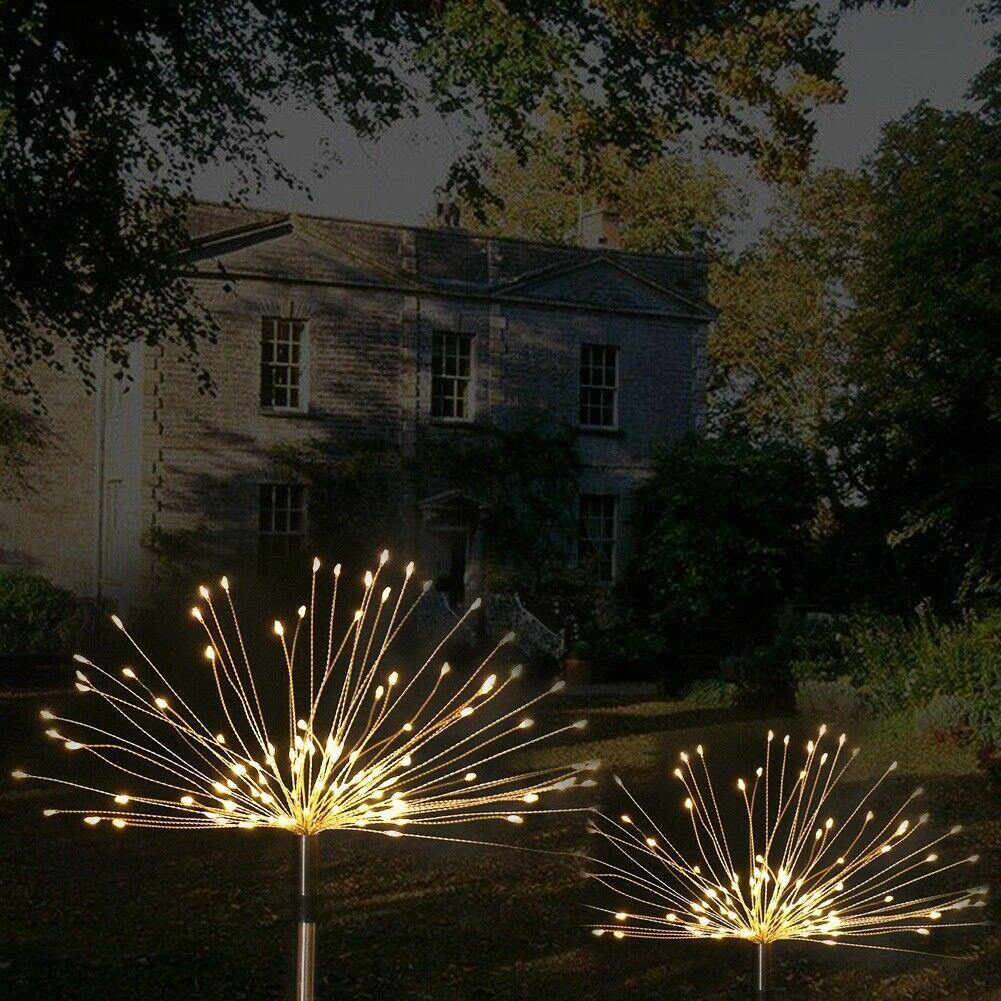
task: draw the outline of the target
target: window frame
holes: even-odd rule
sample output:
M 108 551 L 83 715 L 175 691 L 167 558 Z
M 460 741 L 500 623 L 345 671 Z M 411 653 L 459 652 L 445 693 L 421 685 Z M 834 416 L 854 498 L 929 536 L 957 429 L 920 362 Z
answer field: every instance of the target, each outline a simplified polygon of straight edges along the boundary
M 257 483 L 257 542 L 258 560 L 287 560 L 301 555 L 306 538 L 308 527 L 308 497 L 306 485 L 297 481 L 266 480 Z M 281 506 L 275 503 L 277 490 L 287 490 L 288 504 Z M 276 514 L 283 511 L 285 528 L 279 530 L 275 528 Z M 299 527 L 294 530 L 290 527 L 293 512 L 299 512 Z M 270 512 L 270 529 L 264 530 L 263 524 L 266 507 Z M 264 490 L 270 491 L 270 504 L 266 506 L 264 500 Z M 292 502 L 294 490 L 298 490 L 299 503 L 295 506 Z
M 447 329 L 434 329 L 431 335 L 429 413 L 430 419 L 436 423 L 449 424 L 467 424 L 473 422 L 475 415 L 475 382 L 476 364 L 475 335 L 471 333 Z M 440 337 L 443 345 L 442 359 L 447 357 L 446 347 L 449 339 L 455 339 L 456 345 L 468 344 L 468 375 L 438 373 L 435 366 L 435 347 Z M 461 416 L 436 413 L 436 399 L 449 399 L 457 404 L 460 399 L 458 395 L 436 397 L 435 389 L 440 380 L 450 380 L 454 386 L 464 382 L 466 388 L 465 405 L 466 413 Z M 461 356 L 458 351 L 456 357 L 456 370 Z
M 261 316 L 261 324 L 259 344 L 259 404 L 262 412 L 270 414 L 284 414 L 293 415 L 307 413 L 309 409 L 310 322 L 304 318 L 288 316 L 284 317 L 267 314 Z M 277 362 L 273 358 L 269 363 L 264 360 L 265 333 L 269 323 L 276 335 L 281 325 L 286 324 L 299 330 L 299 355 L 297 364 Z M 265 395 L 266 382 L 265 377 L 266 365 L 274 368 L 283 367 L 289 371 L 296 369 L 298 373 L 298 401 L 295 405 L 289 404 L 274 404 L 274 381 L 270 383 L 272 402 L 266 402 Z M 291 395 L 291 382 L 281 384 Z M 277 345 L 277 338 L 271 342 Z
M 616 579 L 618 566 L 619 520 L 619 495 L 614 493 L 587 493 L 583 492 L 578 495 L 578 507 L 576 553 L 578 566 L 585 566 L 589 561 L 598 568 L 597 583 L 604 585 L 612 585 Z M 603 522 L 609 517 L 609 512 L 589 513 L 585 522 L 585 505 L 596 501 L 610 504 L 610 520 L 611 534 L 594 537 L 585 529 L 596 517 Z M 608 576 L 603 576 L 601 570 L 605 561 L 599 556 L 596 560 L 597 546 L 608 546 L 607 558 Z M 589 552 L 585 551 L 588 546 L 595 547 Z
M 578 425 L 581 429 L 609 432 L 619 430 L 620 349 L 618 345 L 587 342 L 582 342 L 580 346 L 578 373 Z M 584 382 L 585 359 L 586 353 L 593 351 L 611 352 L 613 367 L 613 380 L 611 384 L 588 382 Z M 596 408 L 595 404 L 589 401 L 585 405 L 586 394 L 590 391 L 611 393 L 611 423 L 596 423 L 584 419 L 585 406 L 590 413 Z M 588 366 L 588 372 L 593 373 L 595 367 L 593 359 Z M 607 355 L 602 361 L 602 371 L 607 370 Z M 603 409 L 602 405 L 598 404 L 597 409 Z

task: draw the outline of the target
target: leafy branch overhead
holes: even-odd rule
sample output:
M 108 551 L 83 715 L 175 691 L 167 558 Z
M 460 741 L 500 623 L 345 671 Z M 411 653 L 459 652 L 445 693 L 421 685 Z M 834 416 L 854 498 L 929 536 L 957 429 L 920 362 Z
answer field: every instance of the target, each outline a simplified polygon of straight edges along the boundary
M 612 144 L 643 160 L 689 130 L 709 147 L 748 155 L 770 176 L 797 173 L 807 162 L 814 129 L 812 110 L 841 97 L 831 25 L 813 5 L 777 0 L 679 4 L 662 0 L 427 2 L 369 0 L 257 3 L 242 0 L 141 5 L 109 1 L 83 6 L 12 0 L 0 9 L 0 319 L 4 345 L 4 383 L 15 390 L 36 389 L 32 365 L 75 366 L 92 382 L 92 352 L 104 348 L 113 366 L 121 369 L 134 340 L 170 343 L 209 382 L 197 359 L 198 344 L 216 330 L 181 272 L 187 240 L 186 211 L 197 175 L 212 164 L 226 163 L 237 178 L 231 194 L 237 201 L 275 180 L 297 187 L 302 184 L 273 153 L 274 108 L 312 109 L 368 139 L 418 110 L 436 111 L 459 123 L 467 143 L 450 169 L 450 184 L 478 204 L 484 203 L 483 165 L 493 145 L 501 141 L 523 158 L 538 140 L 543 106 L 572 125 L 564 163 L 589 171 L 595 151 Z

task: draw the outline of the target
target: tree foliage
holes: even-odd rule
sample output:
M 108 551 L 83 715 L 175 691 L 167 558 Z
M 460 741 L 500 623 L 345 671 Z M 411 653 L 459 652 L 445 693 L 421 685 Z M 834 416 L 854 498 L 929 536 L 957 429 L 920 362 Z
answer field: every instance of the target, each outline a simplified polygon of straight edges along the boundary
M 610 145 L 594 152 L 590 164 L 572 157 L 573 135 L 569 125 L 548 114 L 535 146 L 524 160 L 513 149 L 495 148 L 482 174 L 492 200 L 480 207 L 467 200 L 462 206 L 463 225 L 481 232 L 537 240 L 574 243 L 578 238 L 579 213 L 603 201 L 613 200 L 621 219 L 621 241 L 623 248 L 643 252 L 691 252 L 693 231 L 698 226 L 706 232 L 709 250 L 722 250 L 745 211 L 745 196 L 725 170 L 711 162 L 678 153 L 660 155 L 636 164 L 626 151 Z
M 397 545 L 400 537 L 403 479 L 399 453 L 384 441 L 376 439 L 355 441 L 348 447 L 314 439 L 305 443 L 286 443 L 272 447 L 269 454 L 270 463 L 288 480 L 306 486 L 307 508 L 306 529 L 311 553 L 342 561 L 355 553 L 360 559 L 371 548 L 373 536 L 391 547 Z
M 809 173 L 796 185 L 786 185 L 774 192 L 768 222 L 752 244 L 735 255 L 719 255 L 711 271 L 712 299 L 721 312 L 711 331 L 708 346 L 711 362 L 709 417 L 715 430 L 745 433 L 754 440 L 796 443 L 812 451 L 823 450 L 825 428 L 839 404 L 850 394 L 848 364 L 856 334 L 853 319 L 864 246 L 870 229 L 873 206 L 870 180 L 861 172 L 831 169 Z
M 445 438 L 427 437 L 421 444 L 418 464 L 425 481 L 421 490 L 459 489 L 478 505 L 493 590 L 517 592 L 540 611 L 540 600 L 568 562 L 570 543 L 576 532 L 576 506 L 581 464 L 574 432 L 568 428 L 553 425 L 544 414 L 531 414 L 509 425 L 480 421 L 459 438 L 454 433 Z
M 461 122 L 468 143 L 450 168 L 449 182 L 481 204 L 486 196 L 481 172 L 493 140 L 501 140 L 524 159 L 538 141 L 540 105 L 572 126 L 563 163 L 593 163 L 593 151 L 612 144 L 641 160 L 695 125 L 709 147 L 752 156 L 766 174 L 782 176 L 803 169 L 812 141 L 814 107 L 841 97 L 830 25 L 815 5 L 779 0 L 698 3 L 490 0 L 486 3 L 367 0 L 256 3 L 249 0 L 140 4 L 113 0 L 83 5 L 10 0 L 0 8 L 0 326 L 4 342 L 4 383 L 30 389 L 32 364 L 77 365 L 89 380 L 93 350 L 102 348 L 114 365 L 123 366 L 128 345 L 138 339 L 174 342 L 197 370 L 197 344 L 214 333 L 213 319 L 200 309 L 183 274 L 186 248 L 185 212 L 196 176 L 209 164 L 227 161 L 240 176 L 232 195 L 239 199 L 269 179 L 299 183 L 269 151 L 274 134 L 268 113 L 278 106 L 311 107 L 368 138 L 423 105 Z
M 636 627 L 650 635 L 650 645 L 684 667 L 695 667 L 768 637 L 780 606 L 797 595 L 804 573 L 809 543 L 808 525 L 817 499 L 810 466 L 800 451 L 776 443 L 756 447 L 737 437 L 710 439 L 688 438 L 656 451 L 653 474 L 636 491 L 634 527 L 639 542 L 632 578 L 631 608 Z
M 709 424 L 714 430 L 739 432 L 761 441 L 786 441 L 818 450 L 826 420 L 848 391 L 846 366 L 854 333 L 850 322 L 864 242 L 871 224 L 871 185 L 865 174 L 840 169 L 806 172 L 795 181 L 773 187 L 767 223 L 749 245 L 738 249 L 735 229 L 746 218 L 748 195 L 736 179 L 718 164 L 683 153 L 664 154 L 637 166 L 624 151 L 609 146 L 596 153 L 593 171 L 563 169 L 569 129 L 551 116 L 534 153 L 522 163 L 513 151 L 496 150 L 484 177 L 497 201 L 487 208 L 480 227 L 483 231 L 535 239 L 576 242 L 579 210 L 613 197 L 621 218 L 621 243 L 625 249 L 646 252 L 691 252 L 694 227 L 704 229 L 710 262 L 710 294 L 721 315 L 710 331 Z
M 984 88 L 979 109 L 949 113 L 922 104 L 886 128 L 871 166 L 877 210 L 874 236 L 865 256 L 851 372 L 854 391 L 840 418 L 831 424 L 831 439 L 840 450 L 846 486 L 864 496 L 869 513 L 928 596 L 941 602 L 997 593 L 1001 582 L 1001 512 L 997 502 L 1001 481 L 1001 284 L 1001 170 L 996 153 L 1000 143 L 997 91 Z M 998 78 L 994 65 L 976 83 Z

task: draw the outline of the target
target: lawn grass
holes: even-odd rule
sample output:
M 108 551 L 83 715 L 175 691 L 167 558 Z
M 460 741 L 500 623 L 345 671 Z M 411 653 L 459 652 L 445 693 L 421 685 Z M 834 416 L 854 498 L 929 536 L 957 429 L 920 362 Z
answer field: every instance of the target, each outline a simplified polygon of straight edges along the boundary
M 597 941 L 586 933 L 590 892 L 574 854 L 590 848 L 581 814 L 536 819 L 517 831 L 485 826 L 468 834 L 567 856 L 355 834 L 323 837 L 318 996 L 322 999 L 543 999 L 547 1001 L 743 998 L 748 994 L 749 953 L 742 943 L 648 943 Z M 290 888 L 292 839 L 273 832 L 201 832 L 190 834 L 86 828 L 65 818 L 41 819 L 42 807 L 70 800 L 56 789 L 6 784 L 0 794 L 2 865 L 0 880 L 0 981 L 10 997 L 86 1001 L 114 999 L 266 999 L 287 997 L 292 936 Z M 608 765 L 596 797 L 615 810 L 618 792 L 606 775 L 619 773 L 657 815 L 677 810 L 677 788 L 667 773 L 679 749 L 703 743 L 722 777 L 756 766 L 767 727 L 803 735 L 803 721 L 770 717 L 766 709 L 707 710 L 647 697 L 575 695 L 552 700 L 547 721 L 555 723 L 586 715 L 591 724 L 582 739 L 537 753 L 535 760 L 600 757 Z M 950 998 L 960 1001 L 1001 997 L 998 963 L 1001 936 L 991 927 L 918 944 L 968 958 L 941 959 L 798 945 L 777 949 L 777 978 L 789 999 Z M 933 823 L 966 825 L 954 851 L 982 853 L 976 881 L 996 883 L 1001 835 L 998 802 L 966 753 L 931 745 L 897 721 L 865 728 L 856 782 L 881 771 L 892 757 L 901 761 L 888 792 L 905 796 L 915 784 L 923 785 Z M 7 768 L 25 764 L 40 746 L 36 698 L 1 699 Z

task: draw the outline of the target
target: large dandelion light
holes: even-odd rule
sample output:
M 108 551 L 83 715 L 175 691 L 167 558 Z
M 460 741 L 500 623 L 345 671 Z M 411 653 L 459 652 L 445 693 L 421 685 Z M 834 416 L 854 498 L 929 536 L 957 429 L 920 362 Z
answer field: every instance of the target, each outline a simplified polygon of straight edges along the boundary
M 896 810 L 879 817 L 870 805 L 878 788 L 898 767 L 894 761 L 840 820 L 831 814 L 830 799 L 860 750 L 845 751 L 845 734 L 832 741 L 823 725 L 806 746 L 802 766 L 793 764 L 788 735 L 778 741 L 769 730 L 764 763 L 725 794 L 737 799 L 729 804 L 713 785 L 703 746 L 682 755 L 673 775 L 684 788 L 683 810 L 688 814 L 695 851 L 690 860 L 662 831 L 626 789 L 634 810 L 615 819 L 598 813 L 590 829 L 610 846 L 613 862 L 592 860 L 598 868 L 588 874 L 620 897 L 621 910 L 596 909 L 609 917 L 592 928 L 593 935 L 654 940 L 699 939 L 740 939 L 757 945 L 756 991 L 767 992 L 769 946 L 784 939 L 912 952 L 904 946 L 884 944 L 879 937 L 899 933 L 928 936 L 934 928 L 972 926 L 971 909 L 984 907 L 985 886 L 939 891 L 929 889 L 931 877 L 978 862 L 978 856 L 943 857 L 941 844 L 961 831 L 959 824 L 934 834 L 927 813 L 910 813 L 923 790 L 915 789 Z M 739 819 L 733 828 L 722 818 L 733 811 Z
M 382 585 L 389 553 L 383 552 L 374 571 L 365 572 L 361 599 L 343 632 L 336 629 L 342 567 L 333 567 L 330 605 L 319 608 L 320 559 L 313 560 L 309 602 L 299 607 L 293 622 L 274 621 L 272 629 L 277 655 L 268 667 L 270 685 L 263 685 L 264 668 L 253 667 L 226 576 L 215 591 L 202 585 L 192 616 L 205 635 L 206 683 L 214 687 L 216 708 L 210 721 L 197 713 L 116 615 L 111 620 L 136 650 L 138 661 L 115 672 L 77 654 L 76 689 L 105 703 L 116 723 L 101 726 L 42 710 L 48 736 L 69 751 L 95 757 L 115 778 L 114 783 L 89 783 L 17 770 L 13 777 L 56 782 L 91 795 L 93 806 L 45 809 L 45 816 L 76 815 L 89 825 L 169 829 L 281 829 L 299 837 L 299 925 L 297 998 L 311 998 L 315 920 L 316 835 L 326 831 L 361 831 L 396 838 L 413 836 L 466 841 L 448 832 L 455 825 L 484 820 L 519 826 L 529 814 L 566 812 L 573 806 L 547 806 L 545 798 L 577 786 L 593 785 L 594 760 L 497 774 L 497 763 L 506 756 L 586 725 L 582 720 L 539 734 L 530 711 L 541 700 L 564 685 L 561 681 L 526 700 L 511 697 L 522 667 L 493 670 L 491 665 L 514 634 L 505 636 L 471 675 L 456 671 L 441 657 L 446 644 L 480 605 L 477 599 L 429 655 L 411 672 L 393 660 L 393 643 L 430 586 L 413 587 L 414 563 L 408 564 L 397 587 Z M 276 707 L 266 697 L 276 679 L 287 696 Z

